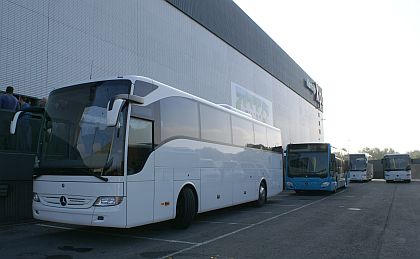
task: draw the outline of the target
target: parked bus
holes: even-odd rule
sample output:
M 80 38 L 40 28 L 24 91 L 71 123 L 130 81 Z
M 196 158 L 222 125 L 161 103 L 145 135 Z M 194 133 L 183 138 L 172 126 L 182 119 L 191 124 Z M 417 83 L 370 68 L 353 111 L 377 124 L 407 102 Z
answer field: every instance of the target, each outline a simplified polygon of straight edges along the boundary
M 349 176 L 351 181 L 369 181 L 373 179 L 373 166 L 372 164 L 368 163 L 368 155 L 366 154 L 349 154 Z
M 266 199 L 281 192 L 283 183 L 281 131 L 276 128 L 253 119 L 249 115 L 218 105 L 145 77 L 129 76 L 78 84 L 54 90 L 49 96 L 40 135 L 40 144 L 35 164 L 33 190 L 33 218 L 47 221 L 85 225 L 126 228 L 172 219 L 178 228 L 187 228 L 196 214 L 237 204 L 255 201 L 260 206 L 265 203 Z M 11 130 L 21 115 L 16 115 L 11 124 Z
M 334 153 L 334 149 L 329 143 L 306 143 L 304 144 L 290 144 L 287 146 L 286 157 L 286 188 L 289 190 L 294 190 L 297 194 L 303 191 L 318 190 L 334 192 L 339 188 L 348 186 L 348 174 L 345 167 L 344 154 L 338 152 Z
M 382 160 L 382 162 L 384 173 L 384 177 L 387 183 L 394 181 L 400 181 L 411 182 L 411 160 L 409 154 L 386 154 Z

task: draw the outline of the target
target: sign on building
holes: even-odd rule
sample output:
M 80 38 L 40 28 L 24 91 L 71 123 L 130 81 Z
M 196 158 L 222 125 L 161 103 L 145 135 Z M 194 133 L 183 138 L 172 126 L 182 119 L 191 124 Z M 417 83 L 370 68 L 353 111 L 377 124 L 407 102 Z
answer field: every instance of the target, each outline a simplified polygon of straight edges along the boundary
M 231 81 L 231 88 L 232 106 L 235 108 L 245 112 L 251 114 L 253 118 L 260 121 L 268 124 L 273 125 L 272 102 L 239 85 Z

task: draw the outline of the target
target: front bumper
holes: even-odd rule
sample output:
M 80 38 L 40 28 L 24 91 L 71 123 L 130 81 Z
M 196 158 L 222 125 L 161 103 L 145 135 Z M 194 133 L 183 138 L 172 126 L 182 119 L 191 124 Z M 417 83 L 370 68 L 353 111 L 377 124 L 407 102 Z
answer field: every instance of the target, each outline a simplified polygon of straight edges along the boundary
M 115 206 L 99 207 L 92 206 L 88 208 L 66 208 L 54 207 L 45 205 L 40 202 L 33 202 L 33 215 L 35 219 L 53 222 L 81 225 L 95 226 L 126 228 L 126 198 L 120 204 Z

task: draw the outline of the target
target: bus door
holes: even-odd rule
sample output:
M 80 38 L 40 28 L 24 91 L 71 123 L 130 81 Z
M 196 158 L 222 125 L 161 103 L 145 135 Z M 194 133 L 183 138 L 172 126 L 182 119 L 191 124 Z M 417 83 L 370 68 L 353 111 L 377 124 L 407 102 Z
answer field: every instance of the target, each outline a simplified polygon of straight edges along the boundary
M 330 157 L 330 181 L 332 185 L 334 182 L 337 183 L 337 167 L 335 154 L 331 154 Z

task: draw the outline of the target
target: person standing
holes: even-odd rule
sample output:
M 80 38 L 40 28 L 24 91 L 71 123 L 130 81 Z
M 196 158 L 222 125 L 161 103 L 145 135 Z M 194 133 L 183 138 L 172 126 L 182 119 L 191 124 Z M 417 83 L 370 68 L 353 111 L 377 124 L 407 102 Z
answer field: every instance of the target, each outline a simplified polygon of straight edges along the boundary
M 28 102 L 27 103 L 27 98 L 23 96 L 19 96 L 19 104 L 20 110 L 24 110 L 30 108 L 30 106 Z
M 14 90 L 12 86 L 8 86 L 6 89 L 6 94 L 0 94 L 0 110 L 8 110 L 10 113 L 10 111 L 14 112 L 17 110 L 18 106 L 18 100 L 13 96 L 13 92 Z M 11 149 L 13 144 L 9 132 L 9 125 L 8 123 L 4 123 L 4 119 L 2 114 L 0 125 L 0 150 L 7 150 Z
M 18 102 L 17 98 L 13 96 L 13 93 L 14 89 L 12 86 L 8 86 L 6 89 L 6 94 L 4 94 L 0 95 L 0 109 L 4 109 L 14 111 L 16 111 L 18 107 Z
M 18 150 L 22 151 L 27 152 L 31 151 L 32 147 L 32 133 L 30 120 L 31 116 L 28 114 L 23 114 L 21 118 L 18 123 L 18 128 L 20 128 L 20 130 L 18 134 L 17 135 L 17 146 Z M 24 111 L 31 107 L 27 101 L 27 97 L 23 96 L 19 96 L 19 110 Z

